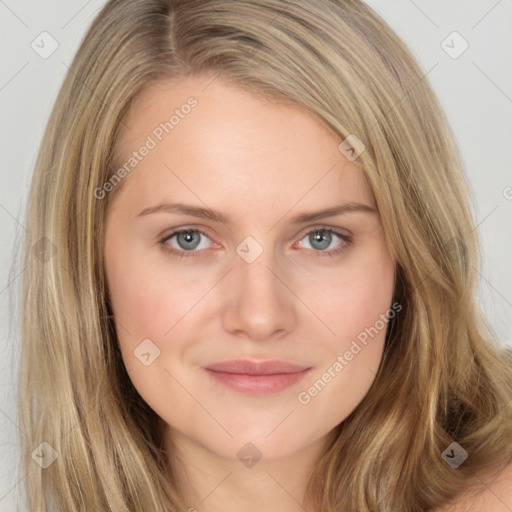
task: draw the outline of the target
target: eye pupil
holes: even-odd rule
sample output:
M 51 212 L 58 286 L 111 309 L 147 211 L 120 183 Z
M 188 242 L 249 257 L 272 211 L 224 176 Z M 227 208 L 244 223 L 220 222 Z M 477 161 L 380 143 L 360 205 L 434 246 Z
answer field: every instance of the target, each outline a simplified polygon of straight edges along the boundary
M 329 232 L 324 230 L 318 230 L 310 235 L 310 242 L 312 246 L 316 249 L 323 249 L 328 248 L 331 242 L 332 236 Z

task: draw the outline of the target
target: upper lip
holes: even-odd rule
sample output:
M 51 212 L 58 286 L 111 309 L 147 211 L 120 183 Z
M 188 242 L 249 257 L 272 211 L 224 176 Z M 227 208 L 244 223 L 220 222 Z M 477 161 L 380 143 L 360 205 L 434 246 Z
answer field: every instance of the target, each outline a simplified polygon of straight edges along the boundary
M 209 365 L 203 368 L 214 371 L 235 374 L 258 375 L 288 374 L 301 372 L 310 368 L 306 366 L 301 366 L 282 361 L 275 361 L 269 360 L 257 362 L 258 361 L 242 360 L 232 360 L 230 361 L 220 362 Z

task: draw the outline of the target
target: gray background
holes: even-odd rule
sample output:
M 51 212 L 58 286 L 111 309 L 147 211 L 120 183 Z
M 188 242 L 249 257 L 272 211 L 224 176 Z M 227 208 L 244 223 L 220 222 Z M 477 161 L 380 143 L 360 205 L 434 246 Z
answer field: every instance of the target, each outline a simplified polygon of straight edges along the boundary
M 502 343 L 512 345 L 512 163 L 512 30 L 512 0 L 368 0 L 369 4 L 384 17 L 411 49 L 434 87 L 447 114 L 461 151 L 472 192 L 477 229 L 482 241 L 484 259 L 481 277 L 480 301 Z M 2 52 L 0 73 L 1 137 L 0 225 L 2 236 L 0 255 L 0 347 L 2 356 L 0 360 L 0 511 L 16 510 L 14 499 L 18 481 L 16 473 L 16 446 L 15 381 L 19 343 L 16 318 L 12 318 L 9 306 L 19 282 L 19 268 L 12 268 L 12 261 L 17 252 L 16 240 L 22 235 L 26 196 L 37 150 L 43 130 L 62 80 L 82 37 L 104 0 L 78 0 L 37 2 L 24 0 L 0 0 L 0 35 Z M 51 49 L 51 38 L 40 33 L 47 31 L 59 46 L 50 56 L 40 54 Z

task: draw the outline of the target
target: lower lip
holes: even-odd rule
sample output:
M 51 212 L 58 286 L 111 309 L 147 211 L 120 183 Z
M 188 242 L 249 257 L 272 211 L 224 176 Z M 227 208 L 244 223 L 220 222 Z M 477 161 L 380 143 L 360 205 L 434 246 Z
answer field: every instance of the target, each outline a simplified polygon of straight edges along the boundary
M 214 379 L 231 388 L 239 392 L 246 394 L 253 394 L 260 395 L 269 394 L 281 391 L 293 385 L 303 378 L 312 368 L 309 368 L 301 372 L 285 374 L 259 375 L 238 374 L 219 372 L 204 368 Z

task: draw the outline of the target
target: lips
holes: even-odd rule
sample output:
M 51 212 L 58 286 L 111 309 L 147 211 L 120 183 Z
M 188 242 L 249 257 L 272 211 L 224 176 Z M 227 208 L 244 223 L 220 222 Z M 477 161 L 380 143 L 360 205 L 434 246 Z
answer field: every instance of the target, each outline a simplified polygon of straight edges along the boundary
M 241 393 L 257 395 L 278 392 L 294 384 L 304 377 L 309 371 L 311 367 L 297 365 L 281 361 L 264 361 L 260 362 L 245 360 L 233 360 L 211 364 L 203 368 L 213 379 Z
M 286 374 L 297 373 L 305 370 L 310 367 L 302 366 L 280 361 L 269 361 L 255 362 L 247 360 L 233 360 L 224 362 L 216 363 L 207 366 L 206 368 L 213 371 L 236 374 L 257 375 L 263 375 Z

